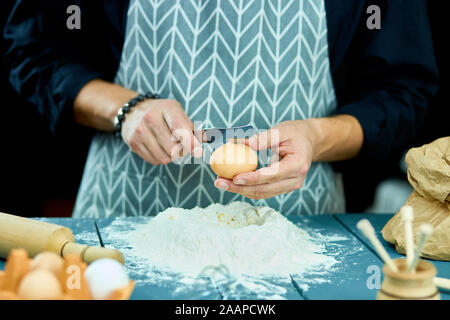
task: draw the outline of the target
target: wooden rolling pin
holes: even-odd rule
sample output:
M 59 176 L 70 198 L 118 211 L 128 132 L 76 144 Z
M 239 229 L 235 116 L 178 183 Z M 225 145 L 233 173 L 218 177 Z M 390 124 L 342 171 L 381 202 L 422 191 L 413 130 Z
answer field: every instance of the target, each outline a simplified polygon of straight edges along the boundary
M 68 254 L 79 254 L 83 260 L 88 264 L 100 258 L 111 258 L 117 260 L 123 264 L 124 260 L 123 255 L 120 251 L 106 248 L 83 245 L 75 243 L 74 236 L 71 230 L 65 227 L 58 225 L 2 213 L 0 213 L 0 257 L 6 258 L 11 250 L 15 248 L 24 248 L 32 258 L 39 253 L 45 251 L 49 251 L 54 252 L 64 257 Z

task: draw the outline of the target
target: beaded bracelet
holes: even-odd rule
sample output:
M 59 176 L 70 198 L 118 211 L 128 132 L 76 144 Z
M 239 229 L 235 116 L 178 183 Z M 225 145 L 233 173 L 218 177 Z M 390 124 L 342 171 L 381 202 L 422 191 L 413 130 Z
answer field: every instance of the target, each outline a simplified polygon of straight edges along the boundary
M 135 107 L 137 104 L 147 99 L 159 99 L 159 94 L 146 93 L 144 94 L 140 94 L 127 102 L 119 109 L 116 116 L 114 120 L 115 135 L 120 138 L 121 136 L 122 138 L 121 131 L 123 122 L 125 118 L 126 114 L 130 112 L 131 108 Z

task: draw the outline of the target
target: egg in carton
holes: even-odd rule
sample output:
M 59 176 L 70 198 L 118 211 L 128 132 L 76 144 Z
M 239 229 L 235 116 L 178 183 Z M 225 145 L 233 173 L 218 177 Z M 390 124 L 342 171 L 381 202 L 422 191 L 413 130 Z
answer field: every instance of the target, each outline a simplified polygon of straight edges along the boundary
M 44 252 L 37 255 L 34 259 L 30 259 L 27 252 L 23 249 L 14 249 L 9 254 L 4 271 L 0 271 L 0 300 L 24 300 L 33 299 L 42 300 L 46 299 L 55 300 L 91 300 L 96 299 L 119 300 L 126 300 L 130 298 L 135 285 L 134 281 L 129 280 L 118 262 L 105 259 L 93 262 L 89 268 L 79 255 L 72 254 L 62 258 L 51 252 Z M 86 275 L 90 275 L 90 282 Z

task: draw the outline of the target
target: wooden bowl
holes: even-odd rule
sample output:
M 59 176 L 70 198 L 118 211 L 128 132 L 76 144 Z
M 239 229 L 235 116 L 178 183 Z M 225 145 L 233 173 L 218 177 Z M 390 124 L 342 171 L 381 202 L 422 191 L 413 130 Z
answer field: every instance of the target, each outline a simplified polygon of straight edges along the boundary
M 424 260 L 420 260 L 415 273 L 408 272 L 406 259 L 397 259 L 393 260 L 398 268 L 397 272 L 393 271 L 389 266 L 384 265 L 383 270 L 385 277 L 380 290 L 377 296 L 377 300 L 440 300 L 440 294 L 433 280 L 437 273 L 437 271 L 433 264 Z

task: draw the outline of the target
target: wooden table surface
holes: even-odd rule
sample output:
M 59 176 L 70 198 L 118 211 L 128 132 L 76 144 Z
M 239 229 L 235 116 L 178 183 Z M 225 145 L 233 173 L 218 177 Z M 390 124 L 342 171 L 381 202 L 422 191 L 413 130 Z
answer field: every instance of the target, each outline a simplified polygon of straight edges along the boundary
M 373 224 L 379 238 L 392 258 L 404 257 L 397 253 L 394 247 L 382 239 L 381 234 L 382 228 L 392 215 L 372 214 L 346 214 L 338 215 L 287 217 L 292 221 L 306 230 L 317 232 L 325 236 L 330 236 L 337 241 L 330 241 L 326 245 L 327 254 L 333 255 L 338 262 L 332 271 L 327 269 L 323 276 L 309 275 L 293 276 L 287 281 L 264 280 L 265 288 L 273 288 L 281 292 L 281 297 L 288 299 L 355 299 L 360 300 L 375 299 L 377 294 L 376 281 L 377 272 L 380 272 L 382 282 L 382 261 L 376 254 L 371 244 L 356 230 L 356 224 L 360 219 L 367 218 Z M 136 287 L 130 299 L 260 299 L 261 295 L 247 287 L 230 290 L 229 283 L 208 278 L 202 280 L 201 286 L 194 286 L 190 289 L 179 290 L 179 286 L 170 279 L 161 279 L 154 281 L 148 278 L 145 273 L 139 272 L 135 262 L 128 256 L 132 248 L 119 246 L 114 242 L 116 249 L 123 250 L 125 257 L 125 266 L 131 278 L 136 281 Z M 110 247 L 113 242 L 107 228 L 114 224 L 130 229 L 139 224 L 147 222 L 151 218 L 145 217 L 130 217 L 128 218 L 89 219 L 55 218 L 42 220 L 68 227 L 73 231 L 77 242 L 92 245 L 98 245 Z M 432 261 L 437 268 L 439 277 L 450 278 L 450 262 Z M 450 292 L 441 290 L 441 299 L 450 300 Z M 5 261 L 0 258 L 0 270 L 4 269 Z

